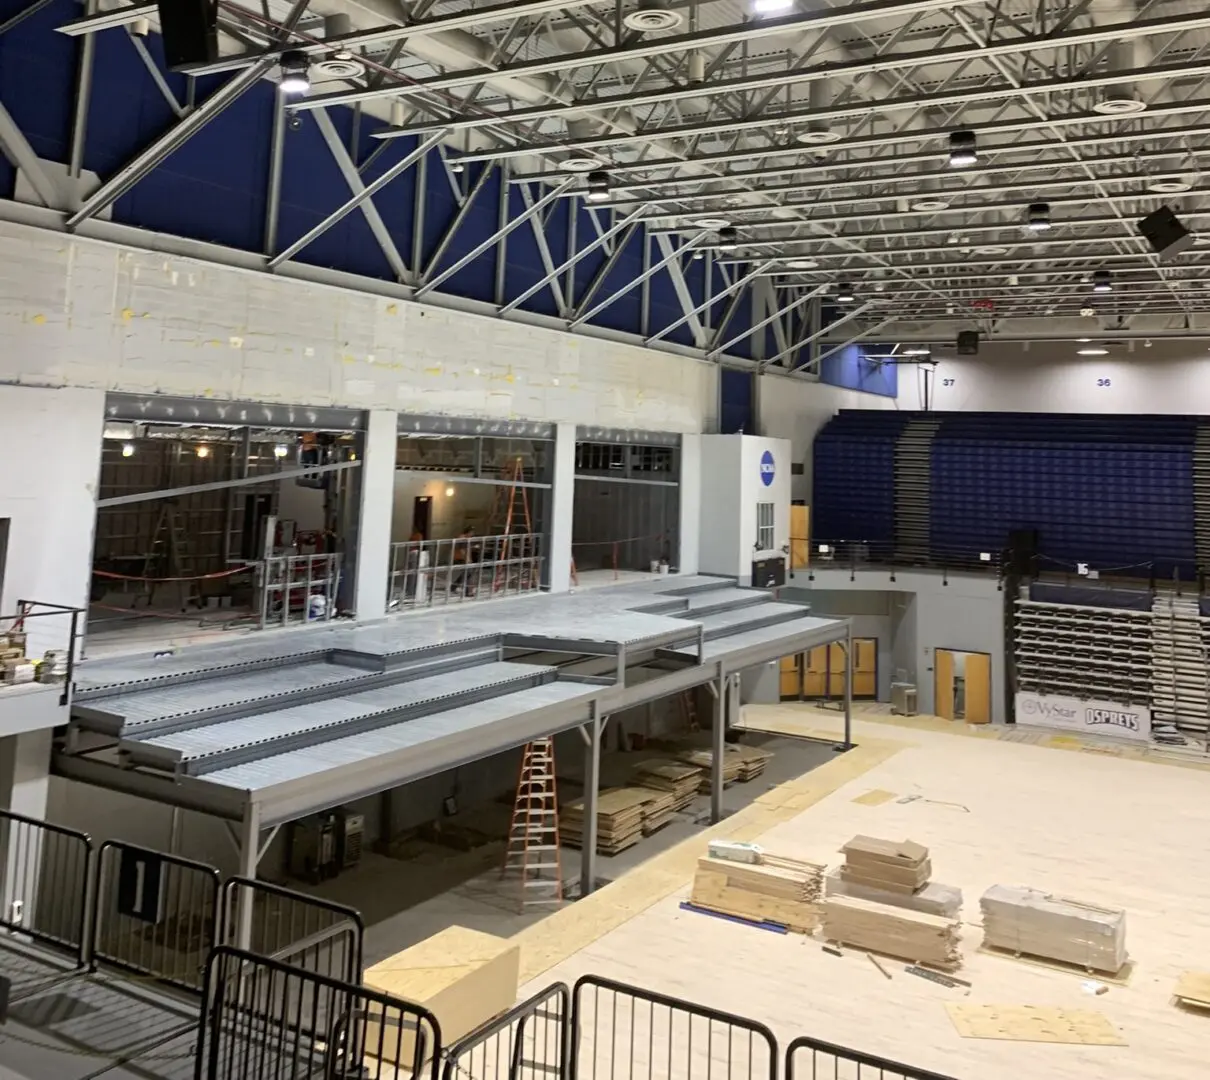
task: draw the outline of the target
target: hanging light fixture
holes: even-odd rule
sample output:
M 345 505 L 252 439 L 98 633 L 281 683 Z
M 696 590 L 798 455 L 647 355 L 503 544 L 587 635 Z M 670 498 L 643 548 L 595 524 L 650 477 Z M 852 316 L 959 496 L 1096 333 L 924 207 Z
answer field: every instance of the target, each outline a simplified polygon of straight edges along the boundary
M 836 289 L 836 294 L 835 298 L 838 303 L 851 303 L 855 298 L 854 291 L 852 285 L 848 283 L 839 283 Z
M 1039 202 L 1030 204 L 1028 208 L 1026 226 L 1031 231 L 1039 232 L 1049 230 L 1052 226 L 1050 215 L 1050 206 L 1046 203 Z
M 135 447 L 133 443 L 128 442 L 123 444 L 121 451 L 121 456 L 124 458 L 128 458 L 133 456 L 135 452 Z
M 275 445 L 273 452 L 276 459 L 283 459 L 289 454 L 288 445 L 279 443 Z
M 952 132 L 949 137 L 949 163 L 951 167 L 959 168 L 972 166 L 977 163 L 978 159 L 976 134 L 972 131 L 964 130 Z
M 726 226 L 719 229 L 717 234 L 718 238 L 718 249 L 721 251 L 732 251 L 736 248 L 738 240 L 737 230 L 732 226 Z
M 309 75 L 310 61 L 305 53 L 297 50 L 292 50 L 282 54 L 280 62 L 281 76 L 279 88 L 285 96 L 301 96 L 307 94 L 312 86 Z
M 594 170 L 587 175 L 587 193 L 586 198 L 590 201 L 598 202 L 606 200 L 609 196 L 610 180 L 607 172 L 600 170 Z
M 1102 269 L 1094 272 L 1093 277 L 1093 291 L 1099 293 L 1107 293 L 1112 291 L 1112 287 L 1111 274 L 1109 270 Z

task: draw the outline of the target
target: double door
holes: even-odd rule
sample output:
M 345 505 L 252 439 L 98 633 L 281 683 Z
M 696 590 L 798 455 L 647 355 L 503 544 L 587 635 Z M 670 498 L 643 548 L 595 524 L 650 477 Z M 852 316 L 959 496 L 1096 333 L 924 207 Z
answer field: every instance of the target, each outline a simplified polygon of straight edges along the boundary
M 937 716 L 952 720 L 961 720 L 971 724 L 985 724 L 991 721 L 991 657 L 987 654 L 944 649 L 935 650 L 935 710 Z
M 846 665 L 844 644 L 833 643 L 781 659 L 781 700 L 818 699 L 839 699 L 845 696 Z M 856 638 L 852 640 L 853 654 L 852 698 L 872 700 L 877 698 L 877 638 Z

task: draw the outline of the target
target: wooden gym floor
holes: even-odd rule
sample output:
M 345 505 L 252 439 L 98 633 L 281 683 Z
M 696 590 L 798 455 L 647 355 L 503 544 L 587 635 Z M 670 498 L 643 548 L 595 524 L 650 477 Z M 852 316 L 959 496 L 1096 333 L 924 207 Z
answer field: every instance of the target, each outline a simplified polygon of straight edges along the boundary
M 858 748 L 768 793 L 714 828 L 652 859 L 608 887 L 519 934 L 524 992 L 590 972 L 700 1002 L 766 1022 L 784 1045 L 801 1033 L 967 1080 L 1123 1080 L 1190 1080 L 1210 1075 L 1205 1048 L 1210 1016 L 1183 1011 L 1172 1003 L 1172 989 L 1182 970 L 1210 968 L 1210 770 L 1119 756 L 1113 748 L 1011 728 L 974 729 L 933 719 L 870 717 L 854 724 Z M 710 836 L 757 841 L 777 852 L 836 865 L 839 845 L 856 832 L 916 840 L 931 847 L 935 879 L 965 890 L 964 967 L 959 973 L 973 988 L 948 989 L 904 973 L 902 964 L 883 961 L 893 977 L 889 981 L 859 952 L 837 957 L 822 952 L 819 939 L 777 934 L 680 910 L 697 858 Z M 1085 987 L 1086 976 L 981 953 L 978 898 L 996 882 L 1024 885 L 1127 910 L 1127 944 L 1135 967 L 1128 983 L 1094 997 Z M 950 1003 L 1088 1009 L 1105 1015 L 1128 1045 L 1076 1045 L 961 1038 L 944 1008 Z M 821 737 L 838 733 L 838 716 L 805 706 L 748 706 L 744 722 L 752 728 Z M 894 793 L 865 802 L 854 801 L 871 792 Z

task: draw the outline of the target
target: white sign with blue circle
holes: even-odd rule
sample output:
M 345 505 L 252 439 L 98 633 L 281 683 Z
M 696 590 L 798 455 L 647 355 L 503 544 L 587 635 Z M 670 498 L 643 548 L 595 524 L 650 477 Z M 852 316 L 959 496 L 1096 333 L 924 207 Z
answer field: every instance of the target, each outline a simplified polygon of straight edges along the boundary
M 760 473 L 762 484 L 767 487 L 772 485 L 775 475 L 775 462 L 771 451 L 767 450 L 762 455 L 760 459 Z

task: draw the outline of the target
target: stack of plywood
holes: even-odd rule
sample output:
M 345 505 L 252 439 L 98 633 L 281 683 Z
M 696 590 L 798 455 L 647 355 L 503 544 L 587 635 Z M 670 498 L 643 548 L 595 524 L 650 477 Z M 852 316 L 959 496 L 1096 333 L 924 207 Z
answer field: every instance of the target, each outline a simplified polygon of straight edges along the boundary
M 798 932 L 811 933 L 818 924 L 818 906 L 824 869 L 822 865 L 753 851 L 751 863 L 707 856 L 699 858 L 690 902 L 699 907 L 749 920 L 776 923 Z
M 1094 971 L 1116 974 L 1127 962 L 1124 911 L 1052 895 L 1029 887 L 994 885 L 981 898 L 985 947 L 1054 960 Z
M 842 869 L 838 868 L 829 872 L 825 884 L 827 897 L 846 896 L 881 903 L 948 918 L 959 918 L 964 896 L 959 888 L 931 881 L 914 893 L 902 893 L 845 880 Z
M 845 856 L 845 863 L 841 870 L 841 878 L 847 883 L 869 887 L 900 894 L 915 894 L 928 883 L 931 873 L 931 865 L 928 848 L 909 840 L 891 841 L 858 834 L 841 849 Z
M 830 941 L 946 970 L 952 970 L 961 966 L 960 941 L 960 921 L 846 896 L 830 896 L 822 904 L 823 936 Z
M 768 763 L 774 757 L 773 752 L 750 746 L 733 744 L 727 747 L 729 757 L 734 756 L 739 762 L 739 767 L 737 779 L 742 782 L 750 781 L 763 773 Z
M 599 793 L 597 805 L 597 851 L 602 854 L 614 855 L 637 843 L 643 835 L 644 806 L 654 794 L 649 790 L 638 788 L 616 788 L 603 790 Z M 569 845 L 579 847 L 583 838 L 584 800 L 578 799 L 565 804 L 560 810 L 560 839 Z
M 708 748 L 700 748 L 686 751 L 679 755 L 680 760 L 702 770 L 699 780 L 698 790 L 705 793 L 711 790 L 713 759 L 713 750 Z M 724 786 L 731 784 L 739 778 L 742 766 L 739 758 L 733 754 L 725 754 L 723 761 L 723 780 Z
M 644 836 L 650 835 L 670 822 L 676 810 L 673 794 L 666 792 L 659 792 L 644 788 L 634 789 L 646 792 L 648 798 L 643 804 L 642 832 Z
M 697 792 L 702 775 L 702 769 L 684 762 L 654 759 L 639 763 L 634 769 L 636 785 L 649 789 L 671 793 L 673 800 L 673 811 L 678 811 L 688 806 Z

